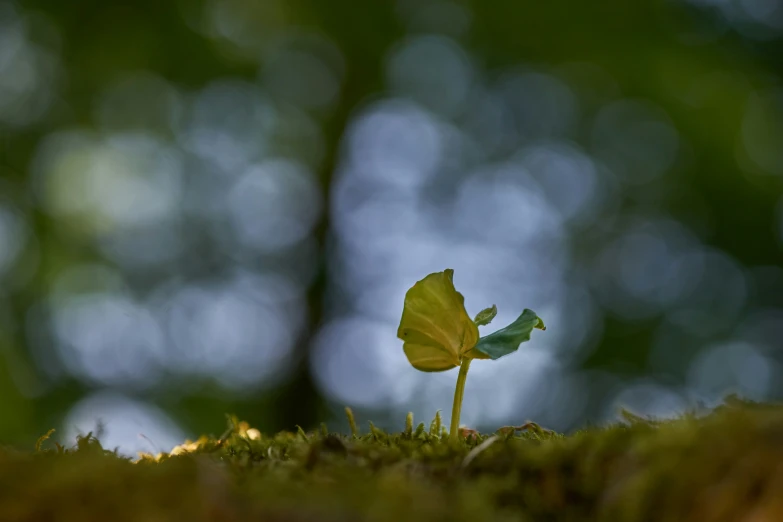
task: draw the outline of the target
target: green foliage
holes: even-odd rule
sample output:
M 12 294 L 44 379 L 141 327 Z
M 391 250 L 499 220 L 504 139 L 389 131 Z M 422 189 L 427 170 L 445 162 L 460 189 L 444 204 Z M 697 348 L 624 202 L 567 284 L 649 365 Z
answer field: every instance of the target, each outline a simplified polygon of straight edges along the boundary
M 46 520 L 73 522 L 89 520 L 221 521 L 282 520 L 381 522 L 447 520 L 452 522 L 485 520 L 651 522 L 655 521 L 712 522 L 735 520 L 783 520 L 783 503 L 779 494 L 783 478 L 783 447 L 779 444 L 783 426 L 783 407 L 734 401 L 703 417 L 691 414 L 677 420 L 648 422 L 632 413 L 628 423 L 584 430 L 566 437 L 530 423 L 502 428 L 493 434 L 479 434 L 456 441 L 426 432 L 423 422 L 413 433 L 387 433 L 372 425 L 369 433 L 355 437 L 316 431 L 265 435 L 230 417 L 226 436 L 188 441 L 168 454 L 142 455 L 134 461 L 105 449 L 92 434 L 80 436 L 73 447 L 40 448 L 32 454 L 0 449 L 0 510 L 3 522 Z
M 472 359 L 497 359 L 516 350 L 522 342 L 528 341 L 533 328 L 545 330 L 544 322 L 531 310 L 527 309 L 510 325 L 484 338 L 479 338 L 478 326 L 490 323 L 497 313 L 496 305 L 479 312 L 471 322 L 464 305 L 464 297 L 454 288 L 452 268 L 442 272 L 432 273 L 416 283 L 405 295 L 403 311 L 397 335 L 403 342 L 403 349 L 411 365 L 416 369 L 427 372 L 440 372 L 460 366 L 453 402 L 450 435 L 453 439 L 459 437 L 459 419 L 468 370 Z M 434 433 L 440 433 L 440 426 Z
M 514 352 L 519 348 L 520 344 L 530 340 L 531 332 L 535 329 L 545 330 L 546 328 L 542 320 L 531 310 L 525 309 L 521 315 L 512 323 L 506 327 L 480 339 L 474 349 L 487 355 L 494 360 Z
M 420 370 L 430 372 L 445 371 L 461 365 L 464 358 L 477 359 L 497 359 L 518 349 L 521 343 L 529 340 L 533 329 L 545 330 L 544 322 L 531 310 L 527 309 L 510 325 L 490 335 L 479 338 L 478 326 L 489 324 L 497 314 L 497 305 L 481 310 L 471 322 L 464 305 L 464 298 L 456 289 L 453 283 L 453 269 L 447 269 L 442 272 L 432 273 L 416 283 L 406 293 L 403 311 L 397 335 L 403 342 L 403 349 L 411 365 Z

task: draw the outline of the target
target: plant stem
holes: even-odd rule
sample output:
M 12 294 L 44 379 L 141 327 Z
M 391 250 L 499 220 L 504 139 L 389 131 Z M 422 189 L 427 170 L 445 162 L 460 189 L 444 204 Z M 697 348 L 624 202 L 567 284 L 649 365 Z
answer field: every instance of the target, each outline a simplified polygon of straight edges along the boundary
M 456 386 L 452 411 L 450 430 L 450 439 L 455 440 L 459 439 L 459 424 L 465 384 L 469 367 L 472 359 L 466 356 L 462 361 L 460 368 Z

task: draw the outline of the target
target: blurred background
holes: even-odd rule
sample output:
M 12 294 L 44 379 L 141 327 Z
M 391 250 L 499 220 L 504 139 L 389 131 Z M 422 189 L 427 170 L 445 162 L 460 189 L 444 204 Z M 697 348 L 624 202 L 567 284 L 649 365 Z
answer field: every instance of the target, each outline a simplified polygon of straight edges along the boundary
M 63 443 L 104 423 L 104 444 L 126 453 L 166 451 L 186 438 L 223 431 L 228 412 L 267 432 L 328 424 L 331 430 L 347 430 L 342 407 L 352 406 L 364 428 L 368 419 L 385 428 L 402 429 L 406 411 L 428 422 L 437 409 L 449 414 L 457 371 L 426 375 L 409 366 L 396 335 L 405 291 L 426 274 L 451 267 L 470 316 L 495 303 L 500 313 L 483 335 L 508 324 L 526 307 L 537 311 L 549 328 L 503 361 L 475 363 L 468 380 L 461 422 L 484 431 L 530 419 L 562 432 L 615 419 L 620 404 L 640 414 L 662 416 L 716 404 L 727 392 L 765 401 L 783 397 L 783 0 L 665 0 L 600 2 L 267 0 L 100 1 L 0 0 L 0 443 L 28 447 L 51 426 Z

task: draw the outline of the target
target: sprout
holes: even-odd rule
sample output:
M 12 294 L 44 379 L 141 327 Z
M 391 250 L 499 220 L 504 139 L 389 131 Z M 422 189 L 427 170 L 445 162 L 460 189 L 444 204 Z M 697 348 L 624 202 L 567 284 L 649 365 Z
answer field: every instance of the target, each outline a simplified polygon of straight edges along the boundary
M 468 368 L 473 359 L 496 359 L 516 351 L 521 343 L 529 340 L 533 329 L 546 330 L 543 321 L 531 310 L 527 309 L 510 325 L 485 337 L 479 337 L 478 326 L 489 324 L 498 312 L 494 305 L 480 312 L 471 320 L 464 306 L 464 297 L 454 288 L 452 268 L 430 274 L 410 288 L 406 294 L 402 316 L 397 335 L 403 342 L 403 350 L 411 365 L 420 371 L 431 372 L 445 371 L 456 367 L 460 367 L 454 398 L 449 436 L 455 440 L 459 435 L 459 420 Z

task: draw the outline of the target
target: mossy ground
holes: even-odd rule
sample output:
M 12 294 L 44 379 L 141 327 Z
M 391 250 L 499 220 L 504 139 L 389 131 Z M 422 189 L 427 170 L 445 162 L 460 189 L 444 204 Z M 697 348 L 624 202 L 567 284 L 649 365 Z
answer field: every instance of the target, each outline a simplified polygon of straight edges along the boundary
M 734 400 L 709 414 L 656 423 L 626 414 L 627 423 L 588 429 L 566 437 L 530 426 L 525 430 L 472 436 L 458 442 L 449 441 L 439 425 L 408 427 L 402 433 L 388 434 L 374 428 L 365 434 L 348 436 L 321 431 L 288 433 L 267 437 L 232 419 L 225 435 L 183 445 L 171 455 L 146 455 L 133 462 L 103 448 L 93 435 L 81 437 L 73 448 L 65 448 L 45 439 L 36 452 L 0 451 L 0 519 L 4 522 L 31 521 L 304 521 L 547 521 L 783 521 L 783 406 L 751 404 Z

